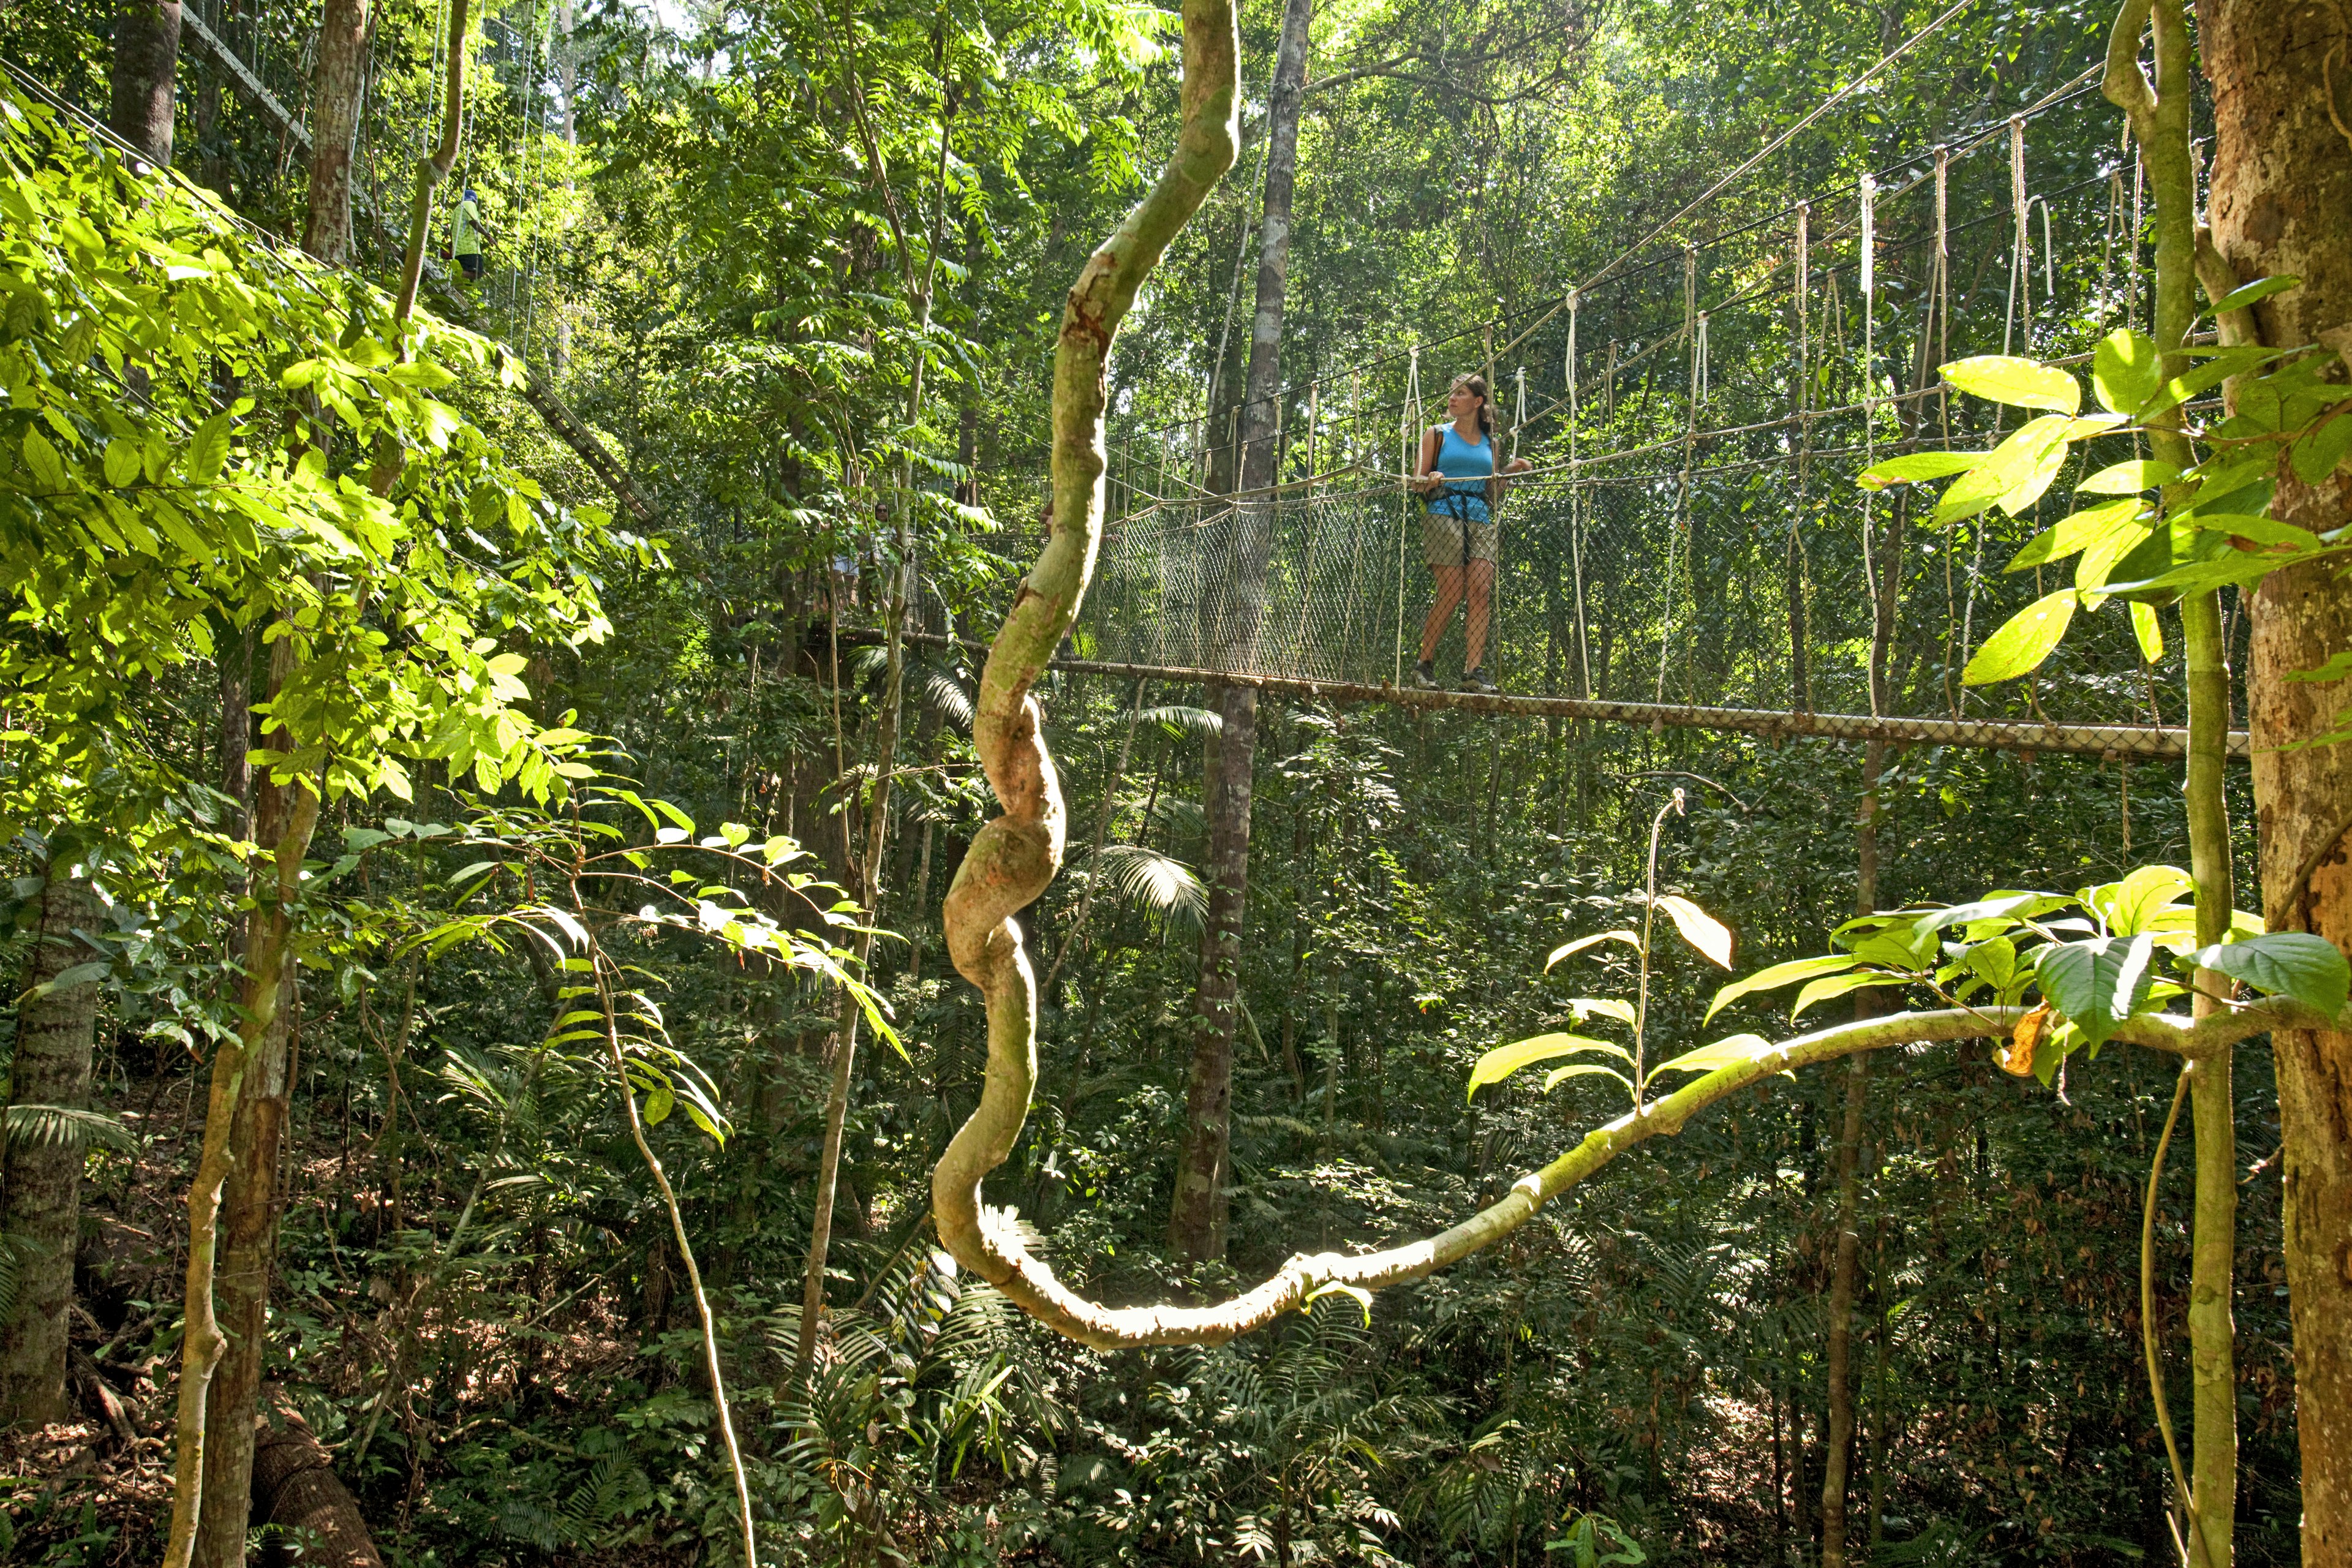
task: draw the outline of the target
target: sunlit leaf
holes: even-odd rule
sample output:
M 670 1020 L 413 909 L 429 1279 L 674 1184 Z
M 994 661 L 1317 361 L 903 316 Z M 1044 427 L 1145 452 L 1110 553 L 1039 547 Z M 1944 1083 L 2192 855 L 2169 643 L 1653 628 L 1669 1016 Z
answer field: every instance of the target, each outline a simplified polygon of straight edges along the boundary
M 2135 330 L 2126 328 L 2111 332 L 2097 344 L 2094 353 L 2093 382 L 2095 392 L 2103 407 L 2123 414 L 2135 414 L 2154 396 L 2162 381 L 2161 359 L 2154 341 Z
M 1494 1048 L 1480 1056 L 1470 1076 L 1467 1095 L 1474 1098 L 1479 1089 L 1505 1079 L 1527 1066 L 1567 1056 L 1595 1052 L 1631 1059 L 1624 1047 L 1606 1041 L 1564 1033 L 1549 1033 Z
M 1732 967 L 1733 938 L 1729 930 L 1695 903 L 1680 896 L 1667 895 L 1657 898 L 1656 906 L 1670 916 L 1684 940 L 1704 956 L 1727 971 Z
M 2049 409 L 2072 416 L 2081 405 L 2081 389 L 2072 374 L 2029 359 L 2002 355 L 1986 355 L 1946 364 L 1940 368 L 1946 380 L 1959 391 L 2013 406 Z
M 1849 955 L 1833 954 L 1790 961 L 1773 965 L 1748 977 L 1727 984 L 1717 991 L 1702 1022 L 1709 1021 L 1731 1002 L 1751 994 L 1776 989 L 1797 982 L 1843 972 L 1853 967 L 1857 960 Z
M 1964 685 L 1986 685 L 2019 677 L 2037 668 L 2063 637 L 2079 598 L 2074 589 L 2064 589 L 2044 596 L 2013 616 L 1998 630 L 1971 657 L 1963 674 Z
M 1617 941 L 1639 949 L 1640 938 L 1631 930 L 1618 930 L 1588 935 L 1573 940 L 1553 950 L 1547 959 L 1545 967 L 1548 971 L 1564 959 L 1605 942 Z
M 1727 1037 L 1671 1059 L 1652 1069 L 1652 1076 L 1670 1072 L 1709 1072 L 1751 1059 L 1774 1048 L 1772 1042 L 1759 1035 L 1745 1033 Z

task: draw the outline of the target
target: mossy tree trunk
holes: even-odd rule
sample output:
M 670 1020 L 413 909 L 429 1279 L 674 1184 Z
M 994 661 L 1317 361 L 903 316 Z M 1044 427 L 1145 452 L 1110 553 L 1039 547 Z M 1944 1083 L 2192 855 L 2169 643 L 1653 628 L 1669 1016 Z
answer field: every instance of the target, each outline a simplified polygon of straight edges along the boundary
M 71 1302 L 83 1151 L 79 1138 L 47 1135 L 27 1128 L 7 1138 L 0 1162 L 0 1229 L 17 1251 L 18 1281 L 14 1311 L 0 1325 L 0 1425 L 39 1424 L 62 1419 L 68 1414 L 66 1389 L 68 1311 Z M 8 1097 L 9 1106 L 83 1110 L 89 1096 L 99 984 L 89 981 L 31 995 L 19 1005 Z M 62 844 L 52 843 L 36 942 L 25 976 L 25 992 L 33 994 L 96 955 L 75 932 L 96 928 L 102 913 L 95 890 Z

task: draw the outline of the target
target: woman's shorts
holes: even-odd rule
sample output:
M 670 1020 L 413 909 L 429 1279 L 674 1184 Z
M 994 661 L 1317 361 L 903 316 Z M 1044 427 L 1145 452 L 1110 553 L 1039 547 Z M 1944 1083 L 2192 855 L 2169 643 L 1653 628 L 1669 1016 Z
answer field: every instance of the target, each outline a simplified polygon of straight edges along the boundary
M 1445 511 L 1425 511 L 1423 525 L 1425 562 L 1431 567 L 1461 567 L 1466 556 L 1471 561 L 1498 562 L 1498 527 L 1489 517 L 1478 515 L 1486 510 L 1481 504 L 1464 509 L 1473 514 L 1466 521 Z

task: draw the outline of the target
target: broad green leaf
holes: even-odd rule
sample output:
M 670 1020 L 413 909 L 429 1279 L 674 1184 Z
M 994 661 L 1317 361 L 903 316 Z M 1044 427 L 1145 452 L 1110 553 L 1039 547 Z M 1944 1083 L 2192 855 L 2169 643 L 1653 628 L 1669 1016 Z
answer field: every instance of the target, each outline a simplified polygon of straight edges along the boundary
M 2140 520 L 2148 508 L 2136 496 L 2076 511 L 2034 538 L 2003 569 L 2011 574 L 2063 559 L 2088 548 L 2113 532 L 2131 529 L 2135 537 L 2145 537 Z
M 1863 489 L 1881 490 L 1894 484 L 1930 480 L 1969 471 L 1987 459 L 1987 451 L 1969 452 L 1923 452 L 1901 456 L 1874 465 L 1858 476 L 1857 482 Z
M 67 489 L 67 476 L 64 463 L 55 446 L 37 428 L 27 428 L 22 443 L 24 458 L 36 480 L 46 491 L 58 492 Z
M 1631 930 L 1618 930 L 1590 935 L 1573 940 L 1553 950 L 1547 959 L 1545 967 L 1547 971 L 1566 958 L 1604 942 L 1618 941 L 1636 948 L 1640 947 L 1640 938 Z
M 1690 900 L 1672 894 L 1656 899 L 1656 906 L 1669 914 L 1685 941 L 1704 956 L 1727 971 L 1732 967 L 1733 937 L 1729 930 Z
M 2026 508 L 2046 489 L 2064 464 L 2066 433 L 2072 422 L 2063 415 L 2045 415 L 2026 422 L 1942 494 L 1933 515 L 1938 522 L 1973 518 L 1996 503 L 2013 515 Z
M 2037 953 L 2036 974 L 2044 996 L 2080 1028 L 2086 1046 L 2097 1047 L 2111 1036 L 2117 1026 L 2138 1010 L 2154 978 L 2151 964 L 2155 939 L 2145 933 L 2132 937 L 2110 936 L 2044 947 Z
M 2148 578 L 2109 582 L 2103 590 L 2111 596 L 2126 594 L 2189 595 L 2227 586 L 2245 586 L 2260 581 L 2273 571 L 2312 557 L 2308 554 L 2287 555 L 2230 551 L 2213 559 L 2189 562 Z
M 2071 901 L 2063 895 L 2028 890 L 1998 890 L 1984 899 L 1933 911 L 1919 922 L 1919 929 L 1931 931 L 1995 921 L 2013 921 L 2032 920 L 2039 915 L 2065 906 Z
M 1759 1035 L 1745 1033 L 1733 1036 L 1677 1057 L 1652 1069 L 1651 1076 L 1670 1072 L 1710 1072 L 1748 1060 L 1774 1048 L 1772 1042 Z
M 2177 482 L 2181 477 L 2180 471 L 2172 465 L 2153 459 L 2135 459 L 2113 465 L 2092 475 L 2076 486 L 2077 492 L 2111 495 L 2134 495 Z
M 1596 1014 L 1615 1018 L 1631 1027 L 1636 1024 L 1636 1015 L 1633 1005 L 1619 999 L 1595 998 L 1574 998 L 1569 1004 L 1577 1020 L 1580 1022 Z
M 2201 366 L 2167 382 L 2159 392 L 2137 411 L 2138 417 L 2147 420 L 2190 400 L 2236 376 L 2277 357 L 2277 352 L 2251 344 L 2223 349 Z
M 2164 636 L 2157 611 L 2152 605 L 2135 600 L 2128 605 L 2136 638 L 2144 659 L 2150 665 L 2159 663 L 2163 659 L 2165 652 Z
M 2231 291 L 2212 306 L 2212 313 L 2216 315 L 2248 308 L 2263 300 L 2299 285 L 2300 278 L 2291 275 L 2279 275 L 2247 283 Z
M 1857 990 L 1910 984 L 1907 979 L 1874 971 L 1862 971 L 1827 976 L 1809 982 L 1799 994 L 1791 1008 L 1790 1016 L 1792 1021 L 1817 1002 L 1832 999 Z
M 1560 1083 L 1571 1078 L 1592 1076 L 1603 1076 L 1612 1079 L 1631 1091 L 1633 1085 L 1631 1079 L 1616 1069 L 1596 1064 L 1575 1064 L 1553 1069 L 1548 1072 L 1540 1087 L 1541 1091 L 1548 1094 Z
M 2326 422 L 2296 441 L 2292 447 L 2293 468 L 2306 485 L 2317 486 L 2332 474 L 2352 450 L 2352 412 L 2340 411 Z
M 2085 890 L 2081 900 L 2105 921 L 2111 935 L 2132 936 L 2152 930 L 2156 917 L 2194 889 L 2189 874 L 2168 864 L 2138 867 L 2118 881 Z
M 667 1120 L 676 1103 L 676 1095 L 670 1083 L 666 1079 L 656 1079 L 648 1094 L 643 1114 L 646 1125 L 657 1126 Z
M 103 978 L 110 970 L 110 963 L 93 961 L 73 965 L 61 972 L 50 980 L 29 989 L 25 994 L 29 998 L 42 998 L 59 992 L 75 989 Z
M 2162 381 L 2161 358 L 2152 339 L 2127 327 L 2112 332 L 2096 345 L 2094 355 L 2093 384 L 2101 405 L 2112 411 L 2126 414 L 2136 413 L 2154 396 Z
M 220 412 L 209 417 L 198 426 L 190 441 L 185 460 L 185 470 L 190 482 L 198 485 L 208 485 L 217 481 L 224 469 L 228 451 L 233 418 L 227 412 Z
M 2028 359 L 2001 355 L 1973 357 L 1940 367 L 1946 381 L 1960 391 L 2014 406 L 2049 409 L 2072 416 L 2081 406 L 2080 386 L 2068 373 Z
M 2064 589 L 2047 595 L 2011 617 L 1971 657 L 1963 673 L 1964 685 L 1985 685 L 2020 677 L 2036 668 L 2063 637 L 2079 600 L 2074 589 Z
M 2316 682 L 2333 682 L 2352 675 L 2352 649 L 2345 649 L 2334 654 L 2322 665 L 2314 668 L 2289 672 L 2284 678 L 2290 681 Z
M 2302 932 L 2273 932 L 2201 949 L 2189 955 L 2189 962 L 2200 967 L 2217 971 L 2268 994 L 2286 995 L 2331 1018 L 2341 1011 L 2352 988 L 2352 974 L 2341 952 L 2324 937 Z
M 2088 545 L 2078 561 L 2074 582 L 2078 592 L 2088 596 L 2101 594 L 2110 575 L 2124 563 L 2134 558 L 2136 552 L 2161 536 L 2164 551 L 2150 565 L 2169 562 L 2169 535 L 2160 525 L 2129 521 L 2110 530 Z M 2095 609 L 2097 601 L 2086 597 L 2085 603 Z
M 1626 1057 L 1625 1048 L 1610 1042 L 1563 1033 L 1551 1033 L 1499 1047 L 1484 1053 L 1475 1065 L 1468 1082 L 1467 1097 L 1473 1097 L 1479 1089 L 1503 1079 L 1525 1067 L 1538 1062 L 1591 1051 Z
M 127 489 L 139 479 L 142 471 L 138 444 L 127 438 L 118 437 L 107 443 L 103 458 L 103 470 L 108 484 L 117 489 Z
M 1702 1023 L 1709 1021 L 1725 1007 L 1743 996 L 1832 973 L 1841 973 L 1853 967 L 1857 961 L 1849 955 L 1833 954 L 1786 962 L 1769 967 L 1746 978 L 1727 984 L 1717 991 Z
M 2192 511 L 2183 520 L 2196 529 L 2223 533 L 2256 543 L 2306 551 L 2318 549 L 2321 542 L 2306 529 L 2269 518 L 2242 513 Z

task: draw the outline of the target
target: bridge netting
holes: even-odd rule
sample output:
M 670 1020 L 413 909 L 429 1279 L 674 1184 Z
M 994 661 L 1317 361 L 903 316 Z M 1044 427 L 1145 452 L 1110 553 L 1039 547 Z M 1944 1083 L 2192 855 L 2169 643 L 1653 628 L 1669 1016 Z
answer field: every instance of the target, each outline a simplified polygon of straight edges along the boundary
M 1484 330 L 1305 378 L 1276 405 L 1277 485 L 1235 496 L 1241 410 L 1230 405 L 1171 426 L 1122 430 L 1110 457 L 1111 521 L 1075 642 L 1080 657 L 1138 666 L 1369 685 L 1402 684 L 1415 659 L 1434 584 L 1422 554 L 1422 503 L 1402 481 L 1454 371 L 1484 370 L 1496 391 L 1497 447 L 1537 464 L 1505 497 L 1488 669 L 1507 691 L 1617 701 L 2090 725 L 2179 724 L 2179 639 L 2148 659 L 2122 605 L 2078 616 L 2063 643 L 2033 677 L 1984 689 L 1961 686 L 1969 655 L 2015 612 L 2072 581 L 2073 563 L 2006 572 L 2018 549 L 2068 511 L 2081 474 L 2136 454 L 2129 436 L 2091 442 L 2032 510 L 1938 521 L 1932 489 L 1864 490 L 1856 478 L 1870 464 L 1906 451 L 1990 445 L 2022 416 L 1948 391 L 1935 367 L 1971 354 L 2010 353 L 2080 364 L 2100 336 L 2148 312 L 2145 205 L 2104 130 L 2078 125 L 2041 152 L 2028 127 L 2046 115 L 2107 115 L 2081 79 L 2027 110 L 1800 202 L 1724 216 L 1711 232 Z M 1441 679 L 1459 677 L 1464 619 L 1457 611 L 1438 656 Z M 1885 680 L 1874 698 L 1869 673 L 1874 634 L 1885 641 Z

